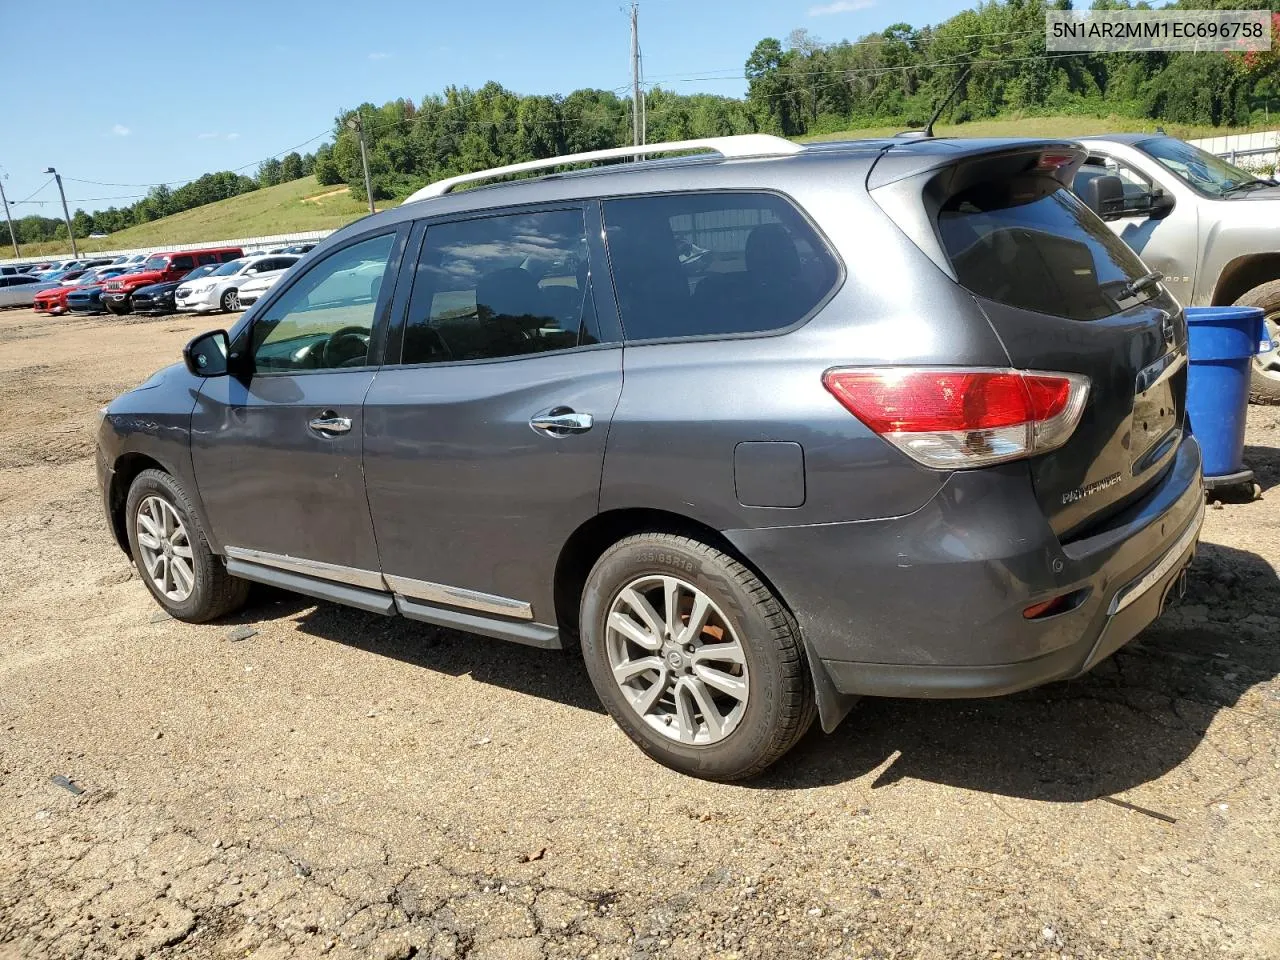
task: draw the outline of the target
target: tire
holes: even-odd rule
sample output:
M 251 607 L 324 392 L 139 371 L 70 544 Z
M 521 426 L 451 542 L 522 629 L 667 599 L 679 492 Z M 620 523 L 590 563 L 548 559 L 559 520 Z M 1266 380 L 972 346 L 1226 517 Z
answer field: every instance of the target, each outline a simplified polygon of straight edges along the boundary
M 220 559 L 210 551 L 205 535 L 188 498 L 177 480 L 160 470 L 150 469 L 140 473 L 132 484 L 126 502 L 126 525 L 131 554 L 141 579 L 161 607 L 176 619 L 193 623 L 203 623 L 234 612 L 246 603 L 250 587 L 249 582 L 229 575 Z M 170 567 L 181 567 L 186 557 L 178 555 L 184 550 L 189 553 L 190 583 L 185 596 L 166 593 L 153 575 L 146 555 L 160 552 L 168 559 Z M 184 536 L 175 538 L 168 550 L 156 551 L 146 543 L 157 539 L 149 531 L 155 527 L 157 515 L 163 513 L 167 506 L 181 526 Z M 170 580 L 175 586 L 174 594 L 182 594 L 181 586 L 188 585 L 182 574 L 174 573 Z M 145 510 L 146 518 L 140 519 L 139 514 Z
M 118 306 L 110 303 L 106 305 L 109 312 L 118 316 L 122 316 L 131 312 L 132 306 L 131 296 Z
M 680 772 L 708 780 L 733 781 L 758 775 L 790 749 L 812 724 L 816 711 L 808 664 L 795 619 L 769 588 L 738 560 L 694 539 L 670 534 L 648 533 L 627 537 L 606 550 L 587 577 L 581 608 L 582 650 L 589 675 L 600 700 L 620 727 L 651 759 Z M 708 612 L 704 625 L 686 646 L 672 642 L 671 629 L 682 630 L 701 602 Z M 677 584 L 676 618 L 667 617 L 668 584 Z M 715 731 L 698 696 L 710 696 L 720 732 Z M 642 596 L 657 620 L 648 619 L 626 598 Z M 631 623 L 624 632 L 610 625 L 620 623 L 610 614 L 617 614 Z M 628 676 L 627 683 L 615 678 L 615 667 Z M 718 656 L 727 649 L 741 662 Z M 642 671 L 636 665 L 641 659 L 653 665 Z M 649 645 L 660 633 L 664 638 L 659 645 Z M 701 682 L 706 676 L 716 677 L 715 684 Z M 639 632 L 645 644 L 632 640 Z M 737 688 L 732 696 L 721 688 Z
M 238 290 L 234 289 L 229 289 L 222 294 L 220 302 L 221 308 L 224 312 L 234 312 L 240 309 Z
M 1251 289 L 1236 301 L 1236 305 L 1258 307 L 1264 310 L 1266 319 L 1273 329 L 1280 320 L 1280 280 L 1274 280 Z M 1280 371 L 1268 370 L 1255 358 L 1252 365 L 1250 389 L 1250 398 L 1252 402 L 1261 404 L 1274 405 L 1280 404 Z

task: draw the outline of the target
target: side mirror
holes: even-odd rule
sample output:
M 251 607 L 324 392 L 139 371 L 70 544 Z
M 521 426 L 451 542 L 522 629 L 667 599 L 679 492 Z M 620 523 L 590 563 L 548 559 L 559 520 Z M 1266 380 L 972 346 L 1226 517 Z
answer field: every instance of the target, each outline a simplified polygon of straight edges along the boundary
M 1085 204 L 1104 220 L 1117 220 L 1124 215 L 1125 200 L 1123 182 L 1119 177 L 1110 175 L 1100 175 L 1089 178 L 1082 186 L 1080 196 Z
M 205 377 L 225 376 L 228 372 L 229 340 L 226 330 L 219 329 L 199 335 L 187 343 L 183 350 L 183 356 L 186 367 L 194 376 Z
M 1149 217 L 1153 219 L 1161 219 L 1168 216 L 1175 208 L 1175 198 L 1158 187 L 1150 196 Z

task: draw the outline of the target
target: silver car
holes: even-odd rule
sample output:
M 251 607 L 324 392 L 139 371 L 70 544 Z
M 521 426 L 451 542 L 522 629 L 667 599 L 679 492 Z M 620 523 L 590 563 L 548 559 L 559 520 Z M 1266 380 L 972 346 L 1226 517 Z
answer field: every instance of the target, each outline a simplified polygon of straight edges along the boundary
M 33 304 L 35 296 L 42 291 L 59 286 L 56 282 L 40 281 L 38 278 L 24 275 L 0 276 L 0 308 L 19 306 L 29 306 Z

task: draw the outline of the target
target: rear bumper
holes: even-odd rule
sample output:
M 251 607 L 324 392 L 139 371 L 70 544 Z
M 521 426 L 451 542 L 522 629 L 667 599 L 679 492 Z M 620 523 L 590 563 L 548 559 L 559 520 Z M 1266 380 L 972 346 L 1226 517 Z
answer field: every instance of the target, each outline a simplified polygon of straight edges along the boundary
M 1194 553 L 1204 509 L 1200 451 L 1193 438 L 1186 437 L 1168 472 L 1154 489 L 1098 531 L 1064 545 L 1055 538 L 1035 501 L 1024 465 L 955 475 L 934 500 L 910 516 L 860 523 L 733 531 L 725 534 L 771 580 L 795 613 L 811 657 L 821 661 L 836 690 L 848 694 L 930 698 L 997 696 L 1080 675 L 1120 648 L 1154 620 Z M 1077 590 L 1081 598 L 1070 611 L 1028 621 L 1021 614 L 1029 605 Z

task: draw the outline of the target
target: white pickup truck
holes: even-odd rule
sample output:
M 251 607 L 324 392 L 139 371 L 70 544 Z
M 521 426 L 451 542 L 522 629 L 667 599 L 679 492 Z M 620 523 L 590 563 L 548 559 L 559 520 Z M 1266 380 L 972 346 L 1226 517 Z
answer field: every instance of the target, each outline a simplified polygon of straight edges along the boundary
M 1280 350 L 1274 338 L 1280 322 L 1280 183 L 1260 178 L 1192 145 L 1160 133 L 1132 133 L 1081 138 L 1090 155 L 1076 174 L 1072 189 L 1130 245 L 1150 268 L 1164 273 L 1164 284 L 1184 306 L 1241 304 L 1262 307 L 1268 320 L 1268 338 L 1254 365 L 1250 394 L 1256 402 L 1280 403 Z

